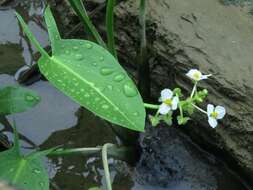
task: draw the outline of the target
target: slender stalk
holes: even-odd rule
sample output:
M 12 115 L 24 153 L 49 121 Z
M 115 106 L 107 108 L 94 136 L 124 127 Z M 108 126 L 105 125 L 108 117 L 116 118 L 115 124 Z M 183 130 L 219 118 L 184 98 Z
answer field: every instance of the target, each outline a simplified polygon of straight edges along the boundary
M 195 81 L 194 86 L 192 90 L 190 98 L 191 96 L 191 99 L 194 95 L 197 88 L 197 81 L 196 83 Z
M 74 10 L 77 14 L 84 25 L 85 27 L 85 31 L 94 38 L 97 43 L 105 48 L 106 48 L 106 44 L 105 43 L 98 32 L 94 25 L 93 25 L 91 21 L 83 4 L 82 0 L 68 0 Z
M 140 51 L 138 57 L 138 80 L 139 78 L 138 85 L 139 89 L 144 99 L 144 100 L 148 100 L 150 95 L 150 72 L 149 65 L 147 59 L 147 50 L 146 31 L 146 0 L 140 0 L 139 14 L 140 30 L 140 42 L 141 40 L 140 47 Z
M 144 103 L 144 107 L 146 108 L 153 109 L 159 109 L 159 105 L 150 104 L 148 103 Z
M 117 58 L 117 52 L 115 47 L 114 30 L 114 9 L 116 2 L 116 0 L 109 0 L 107 1 L 106 14 L 106 20 L 107 36 L 107 41 L 108 39 L 107 45 L 108 49 L 115 58 Z
M 49 154 L 50 156 L 63 155 L 70 155 L 77 154 L 88 155 L 97 153 L 101 151 L 102 149 L 102 147 L 92 147 L 90 148 L 81 148 L 65 149 L 58 149 L 54 151 Z
M 207 114 L 207 112 L 194 104 L 192 104 L 196 109 L 205 114 Z
M 107 149 L 114 146 L 115 145 L 111 144 L 108 143 L 106 144 L 102 147 L 102 158 L 104 170 L 105 175 L 106 183 L 107 190 L 112 190 L 110 175 L 109 167 L 108 164 L 107 153 Z

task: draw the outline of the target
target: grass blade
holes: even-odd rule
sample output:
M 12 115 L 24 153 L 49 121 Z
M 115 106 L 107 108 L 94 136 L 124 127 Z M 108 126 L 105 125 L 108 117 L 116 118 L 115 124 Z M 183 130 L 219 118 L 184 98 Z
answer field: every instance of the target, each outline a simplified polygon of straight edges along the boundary
M 85 27 L 85 31 L 86 31 L 94 38 L 97 43 L 105 48 L 106 48 L 106 44 L 105 43 L 99 34 L 95 27 L 92 23 L 83 4 L 81 0 L 69 0 L 69 2 L 74 10 L 77 14 L 81 20 Z
M 107 32 L 107 36 L 108 44 L 107 42 L 108 49 L 115 58 L 117 58 L 117 52 L 115 47 L 114 30 L 114 9 L 116 2 L 116 0 L 108 0 L 107 4 L 106 13 L 106 24 Z

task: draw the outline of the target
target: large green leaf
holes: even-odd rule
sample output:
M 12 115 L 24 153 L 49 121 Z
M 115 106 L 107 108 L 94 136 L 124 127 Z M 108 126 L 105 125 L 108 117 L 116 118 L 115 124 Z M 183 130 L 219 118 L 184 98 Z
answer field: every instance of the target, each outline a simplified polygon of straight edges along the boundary
M 0 180 L 8 182 L 22 189 L 27 190 L 49 190 L 49 178 L 46 170 L 41 159 L 44 156 L 53 150 L 46 150 L 48 151 L 34 153 L 23 157 L 20 153 L 19 148 L 18 137 L 15 129 L 15 142 L 13 147 L 9 150 L 0 153 Z
M 0 89 L 0 114 L 5 115 L 13 113 L 17 113 L 25 111 L 30 108 L 35 106 L 36 105 L 40 102 L 40 97 L 34 92 L 25 88 L 24 88 L 17 86 L 7 86 L 7 87 Z
M 45 17 L 49 32 L 49 35 L 52 47 L 52 57 L 48 56 L 41 47 L 37 47 L 38 43 L 33 37 L 27 26 L 19 15 L 17 14 L 19 20 L 26 34 L 37 48 L 41 52 L 42 56 L 39 60 L 39 66 L 40 70 L 48 80 L 60 90 L 86 108 L 103 118 L 114 123 L 127 128 L 139 131 L 144 131 L 145 111 L 142 99 L 135 85 L 124 70 L 117 61 L 107 50 L 100 46 L 89 41 L 70 39 L 67 40 L 61 39 L 55 21 L 49 8 L 46 8 Z

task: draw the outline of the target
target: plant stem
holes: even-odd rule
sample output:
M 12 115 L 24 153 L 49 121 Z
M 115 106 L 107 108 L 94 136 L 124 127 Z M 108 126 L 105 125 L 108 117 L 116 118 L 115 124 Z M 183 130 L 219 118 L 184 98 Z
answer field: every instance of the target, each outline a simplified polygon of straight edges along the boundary
M 141 28 L 140 29 L 140 51 L 138 57 L 138 86 L 143 98 L 144 98 L 145 101 L 149 99 L 150 93 L 150 73 L 149 64 L 147 58 L 147 50 L 146 31 L 146 0 L 140 0 L 139 15 L 139 20 Z
M 112 190 L 110 175 L 109 167 L 108 164 L 107 153 L 107 149 L 114 146 L 115 145 L 111 144 L 108 143 L 106 144 L 102 147 L 102 158 L 104 170 L 105 175 L 106 183 L 107 190 Z
M 192 104 L 196 109 L 205 114 L 207 114 L 207 112 L 194 104 Z
M 88 148 L 81 148 L 65 149 L 58 149 L 54 151 L 49 154 L 50 156 L 63 155 L 70 155 L 77 154 L 88 155 L 97 153 L 101 151 L 102 149 L 102 147 L 90 147 Z
M 196 83 L 195 81 L 194 86 L 192 90 L 190 98 L 191 97 L 192 98 L 193 97 L 197 87 L 197 81 Z
M 97 30 L 94 25 L 93 25 L 91 21 L 83 4 L 82 0 L 68 0 L 71 5 L 71 6 L 79 17 L 82 22 L 83 23 L 85 27 L 85 31 L 93 37 L 97 43 L 105 48 L 106 48 L 106 44 L 105 43 L 99 34 Z
M 107 38 L 108 42 L 107 45 L 108 49 L 115 58 L 117 59 L 117 52 L 115 47 L 114 30 L 114 9 L 116 2 L 116 0 L 109 0 L 107 1 L 106 14 L 106 22 L 107 34 Z
M 144 107 L 146 108 L 153 109 L 159 109 L 159 105 L 150 104 L 148 103 L 144 103 Z

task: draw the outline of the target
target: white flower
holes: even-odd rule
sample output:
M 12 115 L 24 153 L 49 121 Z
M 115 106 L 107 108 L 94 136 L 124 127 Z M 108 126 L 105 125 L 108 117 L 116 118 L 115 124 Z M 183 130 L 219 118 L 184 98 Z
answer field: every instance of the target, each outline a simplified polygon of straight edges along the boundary
M 164 115 L 168 113 L 171 110 L 176 110 L 179 102 L 179 98 L 176 96 L 173 97 L 173 92 L 169 89 L 165 89 L 161 91 L 161 98 L 158 100 L 162 102 L 162 103 L 159 108 L 159 113 Z
M 203 75 L 199 70 L 195 69 L 191 69 L 186 75 L 193 80 L 197 82 L 198 81 L 205 79 L 206 79 L 211 76 L 211 74 L 207 75 Z
M 208 122 L 211 127 L 214 128 L 216 127 L 218 123 L 217 120 L 221 119 L 225 116 L 226 112 L 225 108 L 221 106 L 218 106 L 214 107 L 214 105 L 210 104 L 208 104 L 207 107 Z

